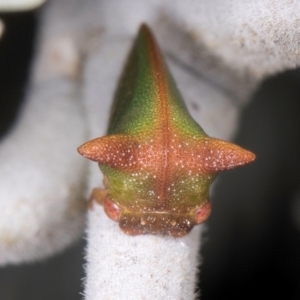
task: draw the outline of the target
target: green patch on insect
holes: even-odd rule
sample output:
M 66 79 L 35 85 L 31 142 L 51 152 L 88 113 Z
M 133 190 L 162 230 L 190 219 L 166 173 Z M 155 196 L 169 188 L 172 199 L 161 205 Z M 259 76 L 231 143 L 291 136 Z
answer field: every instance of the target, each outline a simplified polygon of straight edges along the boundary
M 209 198 L 209 187 L 219 172 L 249 163 L 255 159 L 254 154 L 234 144 L 221 140 L 209 137 L 189 114 L 175 83 L 164 61 L 153 36 L 146 25 L 142 25 L 131 51 L 117 90 L 107 136 L 95 139 L 84 144 L 78 148 L 80 154 L 98 163 L 104 177 L 105 190 L 95 189 L 91 198 L 102 204 L 108 217 L 118 222 L 121 229 L 129 235 L 148 234 L 170 235 L 176 237 L 181 237 L 189 233 L 194 226 L 203 222 L 207 219 L 211 211 L 211 206 Z

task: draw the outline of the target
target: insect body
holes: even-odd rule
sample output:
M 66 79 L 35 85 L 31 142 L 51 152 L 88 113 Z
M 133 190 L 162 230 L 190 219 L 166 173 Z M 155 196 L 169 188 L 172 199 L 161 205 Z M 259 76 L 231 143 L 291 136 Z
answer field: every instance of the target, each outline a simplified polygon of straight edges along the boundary
M 106 190 L 97 190 L 95 196 L 103 205 L 108 216 L 119 223 L 120 228 L 129 235 L 134 235 L 147 233 L 154 234 L 168 234 L 175 237 L 185 236 L 195 225 L 206 220 L 210 213 L 211 207 L 209 199 L 209 186 L 220 171 L 230 169 L 247 163 L 256 159 L 254 154 L 231 143 L 209 137 L 189 114 L 174 81 L 165 64 L 155 41 L 147 26 L 142 25 L 124 70 L 116 95 L 113 111 L 108 130 L 108 135 L 88 142 L 78 148 L 79 153 L 86 157 L 99 163 L 100 168 L 104 175 Z

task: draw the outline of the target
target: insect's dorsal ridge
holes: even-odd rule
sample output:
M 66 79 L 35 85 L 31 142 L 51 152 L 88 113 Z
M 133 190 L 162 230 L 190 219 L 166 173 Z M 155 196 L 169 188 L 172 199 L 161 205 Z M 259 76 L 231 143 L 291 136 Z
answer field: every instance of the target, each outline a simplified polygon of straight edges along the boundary
M 166 134 L 170 124 L 174 127 L 178 128 L 186 133 L 206 136 L 202 129 L 190 116 L 174 81 L 165 63 L 159 48 L 150 30 L 144 23 L 140 29 L 130 54 L 122 76 L 121 76 L 114 101 L 113 112 L 110 122 L 108 132 L 109 134 L 122 133 L 135 133 L 147 131 L 147 129 L 153 130 L 154 127 L 163 129 L 164 136 Z

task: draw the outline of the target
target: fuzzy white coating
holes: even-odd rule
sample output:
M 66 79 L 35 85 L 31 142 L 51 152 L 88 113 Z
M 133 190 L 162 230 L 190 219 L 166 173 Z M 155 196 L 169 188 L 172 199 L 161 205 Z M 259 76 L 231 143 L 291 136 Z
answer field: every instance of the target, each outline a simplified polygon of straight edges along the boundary
M 0 265 L 38 260 L 49 256 L 63 250 L 82 235 L 84 225 L 86 206 L 84 199 L 84 192 L 87 164 L 78 154 L 76 149 L 87 137 L 87 128 L 84 111 L 84 107 L 80 98 L 78 79 L 80 75 L 76 64 L 79 59 L 78 51 L 71 35 L 65 35 L 63 39 L 58 35 L 56 39 L 52 39 L 53 44 L 49 47 L 45 36 L 41 37 L 40 50 L 35 59 L 25 101 L 19 113 L 18 119 L 11 130 L 0 142 Z M 70 52 L 74 54 L 74 58 L 70 60 Z M 42 67 L 48 65 L 52 68 Z
M 7 12 L 20 11 L 33 9 L 41 5 L 46 1 L 44 0 L 1 0 L 0 3 L 0 11 L 3 12 Z
M 74 85 L 69 82 L 53 81 L 44 84 L 29 94 L 29 98 L 15 127 L 7 138 L 1 142 L 0 153 L 0 209 L 1 213 L 0 224 L 0 264 L 15 263 L 39 259 L 51 255 L 64 248 L 78 237 L 81 233 L 83 228 L 85 207 L 83 199 L 84 175 L 86 164 L 80 158 L 76 152 L 77 145 L 81 143 L 86 133 L 84 123 L 81 115 L 82 107 L 76 99 Z
M 198 258 L 199 240 L 201 233 L 201 226 L 194 228 L 190 234 L 182 238 L 175 238 L 168 236 L 158 236 L 150 235 L 128 236 L 121 232 L 117 223 L 107 218 L 101 206 L 95 204 L 93 209 L 89 214 L 88 224 L 89 228 L 88 233 L 88 242 L 87 259 L 88 263 L 86 267 L 87 276 L 86 280 L 85 299 L 93 300 L 100 299 L 167 299 L 193 299 L 195 295 L 194 290 L 194 278 L 197 273 L 197 268 L 199 264 Z

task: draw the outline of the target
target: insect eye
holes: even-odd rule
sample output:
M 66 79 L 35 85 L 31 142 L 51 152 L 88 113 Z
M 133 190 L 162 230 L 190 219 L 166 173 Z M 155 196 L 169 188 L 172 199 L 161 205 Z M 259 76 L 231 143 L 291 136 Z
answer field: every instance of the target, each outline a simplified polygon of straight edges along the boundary
M 108 217 L 115 221 L 118 221 L 120 216 L 121 211 L 118 205 L 117 205 L 110 200 L 111 199 L 105 198 L 103 202 L 104 210 Z
M 201 207 L 197 209 L 195 215 L 197 225 L 205 221 L 209 216 L 211 212 L 211 204 L 212 203 L 208 202 Z

